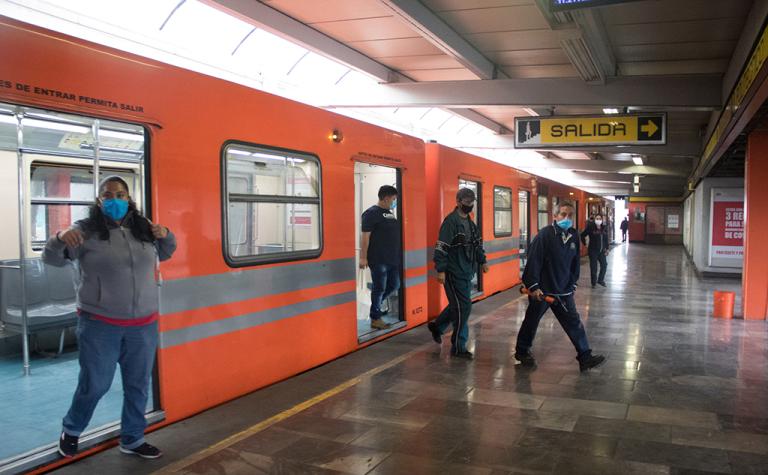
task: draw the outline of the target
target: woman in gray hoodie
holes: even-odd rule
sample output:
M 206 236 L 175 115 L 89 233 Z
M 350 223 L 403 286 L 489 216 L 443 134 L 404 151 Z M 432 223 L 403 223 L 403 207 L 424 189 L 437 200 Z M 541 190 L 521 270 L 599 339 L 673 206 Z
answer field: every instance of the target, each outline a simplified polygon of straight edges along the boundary
M 59 452 L 67 458 L 77 454 L 79 437 L 88 424 L 99 400 L 109 389 L 119 362 L 124 392 L 120 447 L 123 453 L 139 455 L 144 458 L 156 458 L 162 455 L 159 449 L 144 441 L 145 411 L 158 339 L 158 316 L 159 296 L 156 278 L 156 263 L 170 258 L 177 247 L 175 237 L 166 227 L 152 223 L 139 212 L 130 197 L 126 181 L 116 176 L 104 178 L 99 187 L 99 197 L 89 210 L 89 216 L 49 239 L 43 253 L 43 262 L 55 266 L 64 266 L 70 261 L 76 261 L 80 276 L 77 291 L 79 359 L 80 369 L 78 384 L 69 410 L 63 420 L 63 429 L 59 442 Z

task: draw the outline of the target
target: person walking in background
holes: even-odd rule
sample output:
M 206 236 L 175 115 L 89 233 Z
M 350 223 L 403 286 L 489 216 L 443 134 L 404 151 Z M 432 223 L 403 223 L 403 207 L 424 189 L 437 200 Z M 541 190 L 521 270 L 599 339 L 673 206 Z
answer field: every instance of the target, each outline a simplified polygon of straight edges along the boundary
M 48 239 L 43 254 L 45 264 L 62 267 L 70 261 L 77 261 L 80 277 L 77 290 L 79 362 L 80 370 L 77 387 L 70 408 L 63 420 L 63 428 L 59 441 L 58 452 L 65 457 L 72 457 L 77 453 L 79 437 L 87 426 L 99 401 L 111 386 L 118 363 L 120 367 L 124 396 L 121 423 L 120 451 L 149 459 L 159 458 L 162 454 L 159 449 L 145 442 L 144 433 L 146 426 L 145 412 L 158 340 L 158 326 L 159 292 L 156 279 L 156 260 L 169 260 L 176 248 L 176 238 L 165 226 L 152 223 L 139 212 L 129 194 L 127 183 L 121 177 L 111 176 L 101 182 L 97 201 L 89 208 L 89 217 Z
M 383 321 L 382 302 L 400 287 L 400 226 L 395 212 L 398 193 L 396 187 L 385 185 L 379 188 L 378 195 L 379 201 L 363 213 L 361 226 L 362 232 L 359 265 L 361 269 L 370 268 L 372 283 L 370 317 L 372 329 L 384 329 L 390 326 Z
M 590 266 L 591 285 L 593 289 L 598 284 L 604 287 L 606 286 L 605 279 L 607 268 L 607 261 L 606 257 L 609 253 L 609 237 L 608 228 L 601 215 L 596 215 L 593 222 L 588 223 L 587 227 L 581 234 L 581 242 L 586 245 L 588 237 L 588 251 Z
M 572 227 L 575 208 L 571 202 L 560 202 L 556 209 L 554 222 L 541 230 L 531 243 L 527 262 L 522 277 L 523 283 L 529 294 L 529 304 L 517 338 L 515 357 L 523 366 L 534 367 L 536 362 L 531 350 L 540 320 L 547 310 L 551 308 L 561 326 L 576 349 L 579 366 L 582 372 L 601 365 L 607 359 L 602 355 L 593 355 L 588 343 L 586 332 L 576 308 L 574 296 L 580 272 L 580 250 L 578 232 Z M 551 304 L 545 300 L 547 296 L 555 298 Z
M 626 242 L 627 240 L 629 224 L 628 217 L 625 217 L 622 222 L 621 221 L 620 227 L 622 234 L 622 242 Z
M 438 283 L 443 284 L 449 304 L 434 321 L 428 323 L 428 327 L 436 343 L 441 343 L 443 333 L 451 323 L 453 326 L 451 355 L 459 358 L 472 359 L 474 354 L 467 350 L 468 333 L 468 322 L 472 305 L 471 297 L 472 279 L 479 264 L 482 268 L 483 273 L 487 273 L 489 269 L 482 243 L 482 237 L 479 229 L 469 216 L 475 206 L 475 193 L 466 187 L 458 191 L 456 199 L 457 205 L 453 212 L 446 216 L 441 226 L 434 254 L 434 260 L 437 273 Z

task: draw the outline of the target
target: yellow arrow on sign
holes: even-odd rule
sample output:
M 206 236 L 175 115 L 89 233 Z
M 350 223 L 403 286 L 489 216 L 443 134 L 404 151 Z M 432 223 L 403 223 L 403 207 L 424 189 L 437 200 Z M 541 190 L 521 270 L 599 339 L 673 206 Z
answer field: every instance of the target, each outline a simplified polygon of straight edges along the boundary
M 646 125 L 641 126 L 640 130 L 646 133 L 648 137 L 651 137 L 658 130 L 658 126 L 651 120 L 649 120 Z

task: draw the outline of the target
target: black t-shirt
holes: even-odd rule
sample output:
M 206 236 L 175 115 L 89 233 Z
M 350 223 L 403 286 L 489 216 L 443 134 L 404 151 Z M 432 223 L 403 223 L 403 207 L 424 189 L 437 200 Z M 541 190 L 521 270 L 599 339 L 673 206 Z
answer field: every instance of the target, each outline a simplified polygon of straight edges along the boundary
M 362 216 L 362 232 L 371 232 L 368 248 L 367 257 L 369 264 L 375 264 L 400 265 L 400 225 L 393 211 L 374 205 L 364 212 Z

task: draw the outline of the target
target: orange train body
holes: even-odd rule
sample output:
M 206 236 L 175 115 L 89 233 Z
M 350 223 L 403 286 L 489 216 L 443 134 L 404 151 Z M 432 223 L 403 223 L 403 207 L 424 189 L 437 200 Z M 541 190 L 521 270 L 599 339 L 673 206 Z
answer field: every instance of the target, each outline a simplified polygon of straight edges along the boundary
M 482 298 L 520 283 L 517 241 L 518 191 L 530 190 L 530 223 L 532 236 L 537 228 L 537 185 L 547 183 L 550 197 L 602 200 L 584 192 L 468 154 L 259 91 L 4 18 L 0 20 L 0 44 L 6 45 L 0 53 L 4 71 L 0 81 L 1 102 L 142 124 L 149 135 L 151 218 L 175 231 L 179 246 L 174 258 L 160 265 L 164 282 L 161 292 L 161 347 L 158 352 L 160 403 L 168 422 L 178 420 L 319 365 L 372 343 L 358 344 L 355 295 L 354 165 L 356 160 L 400 169 L 403 238 L 406 263 L 404 305 L 406 327 L 389 335 L 418 326 L 439 312 L 446 300 L 433 275 L 431 256 L 441 220 L 453 209 L 459 178 L 481 182 L 482 232 L 486 245 L 496 242 L 488 257 L 495 263 L 483 280 Z M 322 254 L 315 259 L 233 268 L 226 263 L 222 251 L 222 145 L 231 140 L 307 152 L 320 158 L 322 178 Z M 494 237 L 494 185 L 511 189 L 513 226 L 510 236 Z M 209 329 L 258 312 L 276 312 L 284 316 L 274 321 L 218 333 Z M 344 131 L 340 144 L 329 139 L 331 130 Z M 253 287 L 252 282 L 268 283 L 264 288 Z

